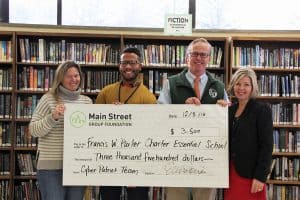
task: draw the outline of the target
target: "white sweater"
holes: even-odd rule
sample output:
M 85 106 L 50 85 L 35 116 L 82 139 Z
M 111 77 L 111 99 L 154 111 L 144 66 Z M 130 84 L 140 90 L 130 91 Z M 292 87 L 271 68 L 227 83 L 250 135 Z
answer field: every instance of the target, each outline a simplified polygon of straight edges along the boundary
M 63 150 L 64 120 L 63 116 L 57 121 L 52 118 L 52 113 L 57 103 L 57 102 L 51 93 L 47 93 L 42 96 L 33 114 L 31 121 L 29 125 L 29 130 L 32 136 L 38 137 L 37 165 L 37 169 L 62 169 L 63 165 Z M 60 86 L 59 95 L 60 101 L 63 103 L 74 103 L 91 104 L 92 100 L 88 97 L 80 94 L 80 90 L 73 92 L 66 89 Z

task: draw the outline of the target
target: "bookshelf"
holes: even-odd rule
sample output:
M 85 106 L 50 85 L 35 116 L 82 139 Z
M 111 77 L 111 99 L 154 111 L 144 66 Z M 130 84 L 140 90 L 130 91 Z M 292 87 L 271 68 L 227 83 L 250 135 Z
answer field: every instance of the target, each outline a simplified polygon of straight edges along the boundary
M 94 99 L 101 88 L 110 83 L 118 80 L 118 72 L 117 63 L 119 62 L 120 36 L 116 35 L 112 35 L 50 34 L 45 33 L 37 34 L 22 32 L 17 32 L 15 37 L 16 49 L 15 78 L 16 76 L 14 92 L 15 97 L 13 103 L 15 110 L 14 147 L 13 164 L 15 167 L 13 174 L 13 196 L 18 199 L 25 195 L 27 199 L 40 199 L 37 187 L 36 174 L 36 165 L 35 156 L 38 144 L 38 139 L 31 136 L 28 132 L 28 124 L 41 96 L 50 89 L 54 77 L 55 71 L 59 64 L 67 60 L 73 60 L 81 65 L 84 76 L 83 83 L 83 93 Z M 34 191 L 29 194 L 28 191 Z
M 275 37 L 271 38 L 251 37 L 233 37 L 230 44 L 231 62 L 229 74 L 230 78 L 235 70 L 241 67 L 250 67 L 254 69 L 257 75 L 259 88 L 261 93 L 258 99 L 269 103 L 272 109 L 274 129 L 273 134 L 274 141 L 272 173 L 267 181 L 268 185 L 268 199 L 296 199 L 296 193 L 299 193 L 300 187 L 299 167 L 300 157 L 300 64 L 300 38 L 283 38 Z
M 127 46 L 136 46 L 141 49 L 144 54 L 143 80 L 152 92 L 158 96 L 164 79 L 170 75 L 180 72 L 184 67 L 184 49 L 194 37 L 157 36 L 141 35 L 95 34 L 45 33 L 19 32 L 0 32 L 0 99 L 1 103 L 0 114 L 1 133 L 0 142 L 0 186 L 3 192 L 0 196 L 6 199 L 20 199 L 28 190 L 33 191 L 30 195 L 37 196 L 36 179 L 34 165 L 34 158 L 38 143 L 35 139 L 30 137 L 26 129 L 32 113 L 39 98 L 48 90 L 52 80 L 54 72 L 59 63 L 67 59 L 73 59 L 81 65 L 85 75 L 83 92 L 94 99 L 102 87 L 108 84 L 119 80 L 118 67 L 119 50 Z M 208 70 L 213 73 L 227 84 L 235 70 L 239 67 L 253 67 L 257 74 L 262 95 L 258 98 L 262 101 L 269 102 L 272 107 L 274 115 L 274 135 L 275 141 L 282 141 L 275 144 L 273 156 L 275 164 L 271 177 L 268 181 L 268 194 L 270 200 L 275 195 L 288 199 L 296 190 L 300 190 L 300 177 L 289 177 L 289 168 L 283 168 L 287 166 L 294 165 L 293 169 L 299 168 L 300 153 L 299 149 L 300 127 L 300 76 L 300 38 L 286 38 L 272 37 L 268 38 L 254 37 L 233 37 L 230 42 L 227 37 L 204 37 L 215 47 L 213 59 Z M 21 163 L 17 163 L 22 159 L 34 170 L 24 173 Z M 6 48 L 6 54 L 11 55 L 4 58 L 2 48 Z M 282 175 L 275 176 L 276 166 Z M 153 189 L 154 193 L 162 191 L 159 189 Z M 88 192 L 87 196 L 91 198 L 93 194 Z M 99 190 L 93 188 L 94 192 L 98 194 Z M 222 56 L 217 55 L 222 50 Z M 294 146 L 287 141 L 293 141 Z
M 38 101 L 44 93 L 48 91 L 53 79 L 54 72 L 58 65 L 65 60 L 72 59 L 81 65 L 84 75 L 84 81 L 83 93 L 95 99 L 99 91 L 105 86 L 119 79 L 118 66 L 120 49 L 129 46 L 138 46 L 144 54 L 144 66 L 142 72 L 143 81 L 150 90 L 158 96 L 163 84 L 163 80 L 170 75 L 178 73 L 185 67 L 184 62 L 185 47 L 196 37 L 154 36 L 107 34 L 43 33 L 23 32 L 0 32 L 0 107 L 0 122 L 1 126 L 0 149 L 0 186 L 2 191 L 0 197 L 4 199 L 40 199 L 37 186 L 35 153 L 38 145 L 38 140 L 30 136 L 28 132 L 28 124 Z M 227 37 L 205 37 L 214 47 L 211 64 L 208 70 L 214 74 L 227 84 L 229 78 L 228 59 L 229 41 Z M 87 190 L 86 200 L 93 199 L 99 192 L 99 188 L 94 187 Z M 152 188 L 153 196 L 161 195 L 162 189 L 158 188 Z M 4 58 L 1 47 L 5 47 L 7 52 L 10 56 Z
M 0 198 L 12 197 L 12 183 L 13 177 L 12 170 L 14 167 L 12 164 L 13 158 L 12 131 L 14 126 L 11 103 L 13 96 L 13 82 L 11 81 L 13 74 L 14 58 L 14 54 L 15 44 L 14 46 L 15 34 L 12 32 L 0 32 L 0 79 L 1 77 L 0 86 L 0 146 L 0 192 L 1 190 Z

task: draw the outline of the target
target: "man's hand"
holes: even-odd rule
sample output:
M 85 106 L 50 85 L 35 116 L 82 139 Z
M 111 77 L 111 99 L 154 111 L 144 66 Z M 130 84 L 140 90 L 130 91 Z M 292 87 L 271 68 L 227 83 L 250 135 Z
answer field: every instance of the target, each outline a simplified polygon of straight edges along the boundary
M 118 101 L 114 101 L 113 103 L 112 101 L 112 104 L 116 105 L 120 105 L 124 104 Z
M 195 97 L 190 97 L 185 100 L 185 104 L 191 104 L 200 105 L 201 103 L 199 98 Z

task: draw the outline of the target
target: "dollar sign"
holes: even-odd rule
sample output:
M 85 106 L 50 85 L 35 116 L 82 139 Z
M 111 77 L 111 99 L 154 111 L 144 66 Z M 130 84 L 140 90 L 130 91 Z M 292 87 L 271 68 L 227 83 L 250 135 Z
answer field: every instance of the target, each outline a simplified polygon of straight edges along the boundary
M 174 129 L 172 127 L 171 129 L 170 132 L 171 130 L 171 135 L 174 135 Z

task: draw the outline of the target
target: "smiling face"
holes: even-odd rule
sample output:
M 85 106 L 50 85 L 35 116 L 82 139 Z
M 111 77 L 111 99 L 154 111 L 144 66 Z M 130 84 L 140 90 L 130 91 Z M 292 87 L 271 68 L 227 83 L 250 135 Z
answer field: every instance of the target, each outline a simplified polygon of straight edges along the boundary
M 72 67 L 68 69 L 64 75 L 62 83 L 63 87 L 71 91 L 76 91 L 79 87 L 81 79 L 80 78 L 80 74 L 77 68 L 76 67 Z
M 121 62 L 120 60 L 119 70 L 122 77 L 122 80 L 126 83 L 134 83 L 136 80 L 141 70 L 141 64 L 140 64 L 138 56 L 134 53 L 123 53 L 121 56 Z
M 252 83 L 251 79 L 247 76 L 243 76 L 239 81 L 238 80 L 234 86 L 234 94 L 236 98 L 240 101 L 248 101 L 250 99 L 253 89 Z
M 210 47 L 208 44 L 201 42 L 197 42 L 199 43 L 195 43 L 191 48 L 190 51 L 187 56 L 186 61 L 192 74 L 196 76 L 200 76 L 205 73 L 206 67 L 207 67 L 210 60 Z

